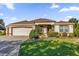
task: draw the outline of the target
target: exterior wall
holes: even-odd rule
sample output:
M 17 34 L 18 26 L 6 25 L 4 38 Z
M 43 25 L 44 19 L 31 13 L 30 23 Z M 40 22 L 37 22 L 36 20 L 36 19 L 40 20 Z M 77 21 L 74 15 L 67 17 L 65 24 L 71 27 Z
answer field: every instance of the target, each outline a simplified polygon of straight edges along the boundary
M 45 27 L 44 26 L 43 30 L 46 37 L 47 37 L 47 28 Z
M 59 25 L 54 25 L 54 30 L 55 32 L 59 32 Z
M 74 30 L 73 26 L 74 25 L 69 25 L 69 33 L 73 33 L 73 28 Z
M 44 33 L 47 33 L 47 28 L 43 28 Z
M 12 36 L 11 35 L 11 27 L 7 27 L 6 30 L 6 35 Z
M 9 36 L 11 36 L 12 32 L 11 31 L 11 27 L 9 27 Z
M 59 32 L 59 25 L 55 25 L 54 27 L 54 31 L 57 32 Z M 73 25 L 69 25 L 69 33 L 73 33 Z
M 55 24 L 52 22 L 50 23 L 36 23 L 32 25 L 33 24 L 27 25 L 29 24 L 25 25 L 24 24 L 16 25 L 12 25 L 8 27 L 6 27 L 6 34 L 10 36 L 12 35 L 12 30 L 13 32 L 12 27 L 17 27 L 15 28 L 19 27 L 20 27 L 20 28 L 24 26 L 24 27 L 28 28 L 26 27 L 31 26 L 33 30 L 34 28 L 35 30 L 35 25 L 38 25 L 43 24 L 41 25 L 45 24 L 48 25 L 52 25 L 52 29 L 54 29 L 55 32 L 59 32 L 59 25 L 61 24 L 57 24 L 53 25 Z M 74 27 L 73 29 L 73 25 L 69 24 L 65 24 L 69 26 L 69 33 L 73 33 Z M 44 32 L 48 32 L 47 31 L 47 28 L 44 28 Z M 54 28 L 53 26 L 54 25 Z M 47 34 L 48 33 L 46 33 L 46 34 Z
M 6 36 L 10 35 L 9 34 L 9 28 L 6 28 Z
M 8 35 L 8 28 L 6 28 L 6 35 Z
M 32 28 L 33 27 L 34 29 L 34 24 L 11 24 L 11 25 L 6 27 L 6 35 L 11 36 L 12 36 L 13 32 L 13 28 Z
M 6 30 L 6 36 L 9 35 L 7 36 L 11 36 L 12 32 L 11 31 L 11 27 L 7 27 Z
M 34 25 L 32 29 L 35 29 L 35 27 Z

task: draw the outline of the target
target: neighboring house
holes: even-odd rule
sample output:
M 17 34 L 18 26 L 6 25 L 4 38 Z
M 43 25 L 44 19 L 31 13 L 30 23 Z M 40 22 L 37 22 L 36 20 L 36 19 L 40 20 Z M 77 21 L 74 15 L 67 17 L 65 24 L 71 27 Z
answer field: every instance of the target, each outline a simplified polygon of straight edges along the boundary
M 36 27 L 34 26 L 41 26 L 42 27 L 45 34 L 47 35 L 47 33 L 49 29 L 53 29 L 53 31 L 60 33 L 60 32 L 64 32 L 68 33 L 69 36 L 69 33 L 73 33 L 74 28 L 73 27 L 74 23 L 64 22 L 66 21 L 61 21 L 57 22 L 49 19 L 39 18 L 41 19 L 38 19 L 30 21 L 24 21 L 16 22 L 11 24 L 6 27 L 6 35 L 11 36 L 29 36 L 30 31 Z

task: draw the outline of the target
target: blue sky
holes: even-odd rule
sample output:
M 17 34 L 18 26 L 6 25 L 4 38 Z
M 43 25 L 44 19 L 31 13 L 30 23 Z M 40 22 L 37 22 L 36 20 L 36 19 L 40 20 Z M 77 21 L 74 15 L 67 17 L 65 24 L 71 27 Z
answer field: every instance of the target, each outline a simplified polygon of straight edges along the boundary
M 31 20 L 39 18 L 46 18 L 58 21 L 61 20 L 65 20 L 66 21 L 70 18 L 74 17 L 78 19 L 79 19 L 79 4 L 77 3 L 15 3 L 17 4 L 13 3 L 1 3 L 0 6 L 0 18 L 4 19 L 6 25 L 10 24 L 11 23 L 23 20 Z

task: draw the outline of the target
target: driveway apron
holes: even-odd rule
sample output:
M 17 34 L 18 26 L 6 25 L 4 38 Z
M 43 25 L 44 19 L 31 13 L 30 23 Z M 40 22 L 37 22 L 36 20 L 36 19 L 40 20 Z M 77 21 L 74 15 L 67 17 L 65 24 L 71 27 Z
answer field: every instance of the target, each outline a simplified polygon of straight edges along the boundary
M 24 36 L 22 41 L 22 36 L 21 38 L 19 37 L 12 37 L 8 38 L 10 37 L 6 38 L 8 37 L 1 37 L 0 40 L 0 56 L 18 56 L 18 53 L 20 48 L 20 44 L 26 40 L 26 36 L 24 40 Z M 16 40 L 12 40 L 12 38 L 14 39 Z M 9 38 L 9 40 L 7 39 Z M 10 39 L 11 39 L 11 40 L 10 41 Z

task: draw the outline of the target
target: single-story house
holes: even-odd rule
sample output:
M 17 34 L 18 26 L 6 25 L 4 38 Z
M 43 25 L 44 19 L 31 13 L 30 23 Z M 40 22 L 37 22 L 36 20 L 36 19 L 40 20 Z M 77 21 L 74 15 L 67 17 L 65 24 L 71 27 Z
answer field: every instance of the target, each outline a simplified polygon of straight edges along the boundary
M 43 32 L 47 35 L 47 33 L 49 29 L 53 29 L 54 31 L 60 33 L 58 32 L 62 32 L 73 33 L 74 27 L 73 28 L 74 23 L 72 23 L 64 21 L 60 21 L 58 22 L 53 20 L 41 18 L 38 19 L 30 21 L 21 21 L 10 24 L 7 26 L 6 27 L 6 35 L 11 36 L 29 36 L 29 32 L 30 34 L 31 30 L 35 28 L 35 26 L 41 26 L 43 28 Z

